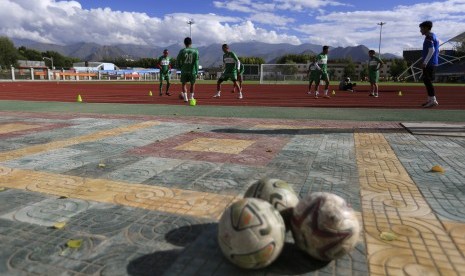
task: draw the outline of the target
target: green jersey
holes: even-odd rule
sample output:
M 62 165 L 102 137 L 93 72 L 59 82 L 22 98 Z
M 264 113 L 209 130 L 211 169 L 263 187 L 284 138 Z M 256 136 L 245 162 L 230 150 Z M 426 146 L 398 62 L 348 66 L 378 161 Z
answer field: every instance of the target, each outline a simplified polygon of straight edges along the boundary
M 320 76 L 320 71 L 321 69 L 316 62 L 312 62 L 309 66 L 308 70 L 309 72 L 310 80 L 315 80 L 319 78 Z
M 328 56 L 326 54 L 322 53 L 320 53 L 317 57 L 317 62 L 319 66 L 321 69 L 322 73 L 327 73 L 327 68 Z
M 178 70 L 179 69 L 180 69 L 182 74 L 191 74 L 195 75 L 198 73 L 199 61 L 199 54 L 197 49 L 188 47 L 188 48 L 181 49 L 177 57 Z
M 239 74 L 243 74 L 245 72 L 245 68 L 243 63 L 240 63 Z
M 224 74 L 228 74 L 235 73 L 237 74 L 238 70 L 238 66 L 240 63 L 240 62 L 237 56 L 234 52 L 228 52 L 223 55 L 224 70 Z
M 368 63 L 368 68 L 369 72 L 373 72 L 378 71 L 381 65 L 382 64 L 383 64 L 382 60 L 375 56 L 371 56 Z
M 160 69 L 161 74 L 167 74 L 171 68 L 171 62 L 172 58 L 168 56 L 160 56 L 158 60 L 158 66 Z

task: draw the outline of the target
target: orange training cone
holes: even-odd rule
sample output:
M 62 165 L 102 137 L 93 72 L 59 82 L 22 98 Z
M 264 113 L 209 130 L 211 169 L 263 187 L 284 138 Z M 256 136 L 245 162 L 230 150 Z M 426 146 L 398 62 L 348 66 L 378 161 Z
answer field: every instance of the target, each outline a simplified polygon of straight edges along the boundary
M 399 91 L 398 94 L 398 96 L 402 96 L 402 91 Z
M 152 91 L 149 91 L 149 96 L 153 96 Z
M 80 94 L 78 94 L 77 98 L 77 102 L 82 102 L 82 98 Z

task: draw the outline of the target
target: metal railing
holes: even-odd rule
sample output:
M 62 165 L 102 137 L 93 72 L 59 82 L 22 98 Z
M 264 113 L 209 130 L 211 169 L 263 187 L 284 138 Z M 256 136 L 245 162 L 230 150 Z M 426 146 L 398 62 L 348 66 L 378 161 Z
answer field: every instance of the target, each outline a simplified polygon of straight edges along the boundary
M 19 69 L 12 67 L 9 69 L 0 69 L 0 81 L 68 81 L 81 81 L 104 80 L 114 80 L 147 81 L 159 81 L 159 73 L 148 70 L 142 71 L 118 70 L 111 70 L 92 72 L 77 72 L 74 70 L 59 70 L 24 68 Z M 177 75 L 173 73 L 172 78 L 177 80 Z

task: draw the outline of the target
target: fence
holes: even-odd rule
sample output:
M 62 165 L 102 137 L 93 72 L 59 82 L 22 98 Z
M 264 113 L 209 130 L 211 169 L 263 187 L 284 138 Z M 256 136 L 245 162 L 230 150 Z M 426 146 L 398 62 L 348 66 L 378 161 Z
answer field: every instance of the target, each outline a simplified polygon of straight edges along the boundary
M 66 70 L 54 70 L 39 68 L 36 69 L 32 68 L 17 68 L 11 67 L 10 69 L 0 68 L 0 81 L 21 81 L 25 80 L 44 81 L 80 81 L 103 80 L 121 80 L 144 81 L 160 81 L 160 76 L 159 69 L 140 69 L 126 70 L 122 69 L 118 70 L 106 70 L 86 71 Z M 245 70 L 244 75 L 246 80 L 258 80 L 260 75 L 260 69 L 259 65 L 249 64 L 245 64 Z M 180 80 L 180 72 L 175 69 L 172 69 L 171 80 Z M 205 72 L 200 69 L 198 77 L 200 79 L 205 79 Z
M 25 80 L 61 81 L 74 80 L 72 81 L 89 80 L 123 80 L 146 81 L 159 81 L 159 72 L 151 69 L 137 71 L 127 70 L 104 70 L 93 72 L 77 72 L 74 70 L 66 70 L 34 69 L 32 68 L 20 69 L 12 67 L 9 69 L 0 69 L 0 80 L 20 81 Z M 174 74 L 174 78 L 176 78 L 176 74 Z
M 291 83 L 298 83 L 307 80 L 307 72 L 308 64 L 262 64 L 260 70 L 260 84 L 268 84 L 272 83 L 275 84 L 280 83 L 284 84 Z

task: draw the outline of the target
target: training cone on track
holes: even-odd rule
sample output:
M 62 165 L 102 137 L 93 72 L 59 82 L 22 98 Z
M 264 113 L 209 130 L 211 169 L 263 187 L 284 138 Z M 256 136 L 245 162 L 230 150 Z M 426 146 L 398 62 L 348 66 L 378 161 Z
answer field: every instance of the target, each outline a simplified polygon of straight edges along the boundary
M 78 102 L 82 102 L 82 98 L 80 94 L 78 94 L 76 102 L 77 101 Z
M 336 95 L 336 94 L 335 90 L 332 90 L 332 95 Z
M 149 91 L 149 96 L 153 96 L 152 91 Z
M 398 96 L 402 96 L 402 91 L 399 91 L 398 94 Z

